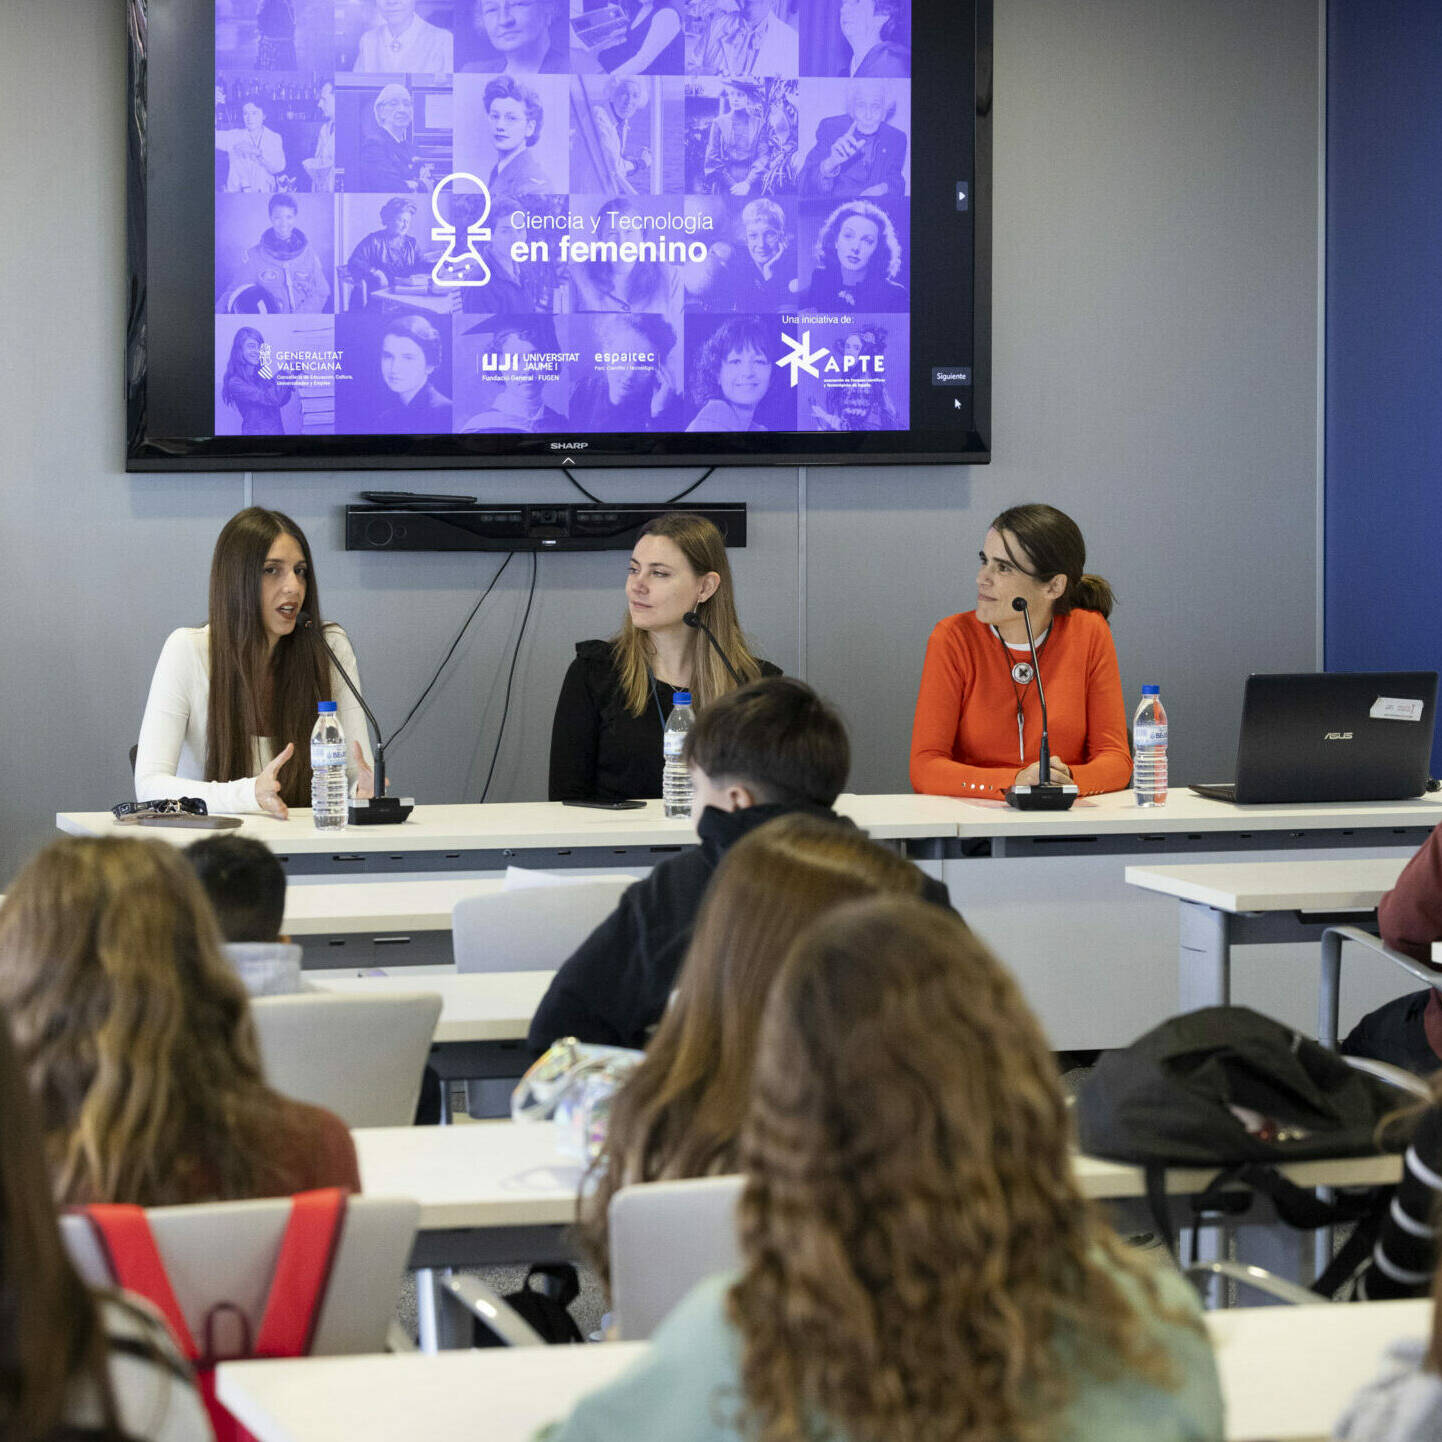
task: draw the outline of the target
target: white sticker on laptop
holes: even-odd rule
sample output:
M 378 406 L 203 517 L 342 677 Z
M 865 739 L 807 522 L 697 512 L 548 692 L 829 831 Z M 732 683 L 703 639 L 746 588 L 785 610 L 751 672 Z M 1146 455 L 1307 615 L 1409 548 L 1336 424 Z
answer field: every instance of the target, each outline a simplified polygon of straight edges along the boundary
M 1371 719 L 1395 720 L 1416 722 L 1421 720 L 1425 703 L 1419 699 L 1379 696 L 1373 704 L 1369 713 Z

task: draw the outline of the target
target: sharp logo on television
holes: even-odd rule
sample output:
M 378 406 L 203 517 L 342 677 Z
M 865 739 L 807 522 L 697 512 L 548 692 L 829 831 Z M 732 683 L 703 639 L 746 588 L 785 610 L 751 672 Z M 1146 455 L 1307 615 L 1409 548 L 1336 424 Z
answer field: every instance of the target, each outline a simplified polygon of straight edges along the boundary
M 569 442 L 552 442 L 550 446 L 551 450 L 583 450 L 589 448 L 589 442 L 583 441 L 573 441 Z

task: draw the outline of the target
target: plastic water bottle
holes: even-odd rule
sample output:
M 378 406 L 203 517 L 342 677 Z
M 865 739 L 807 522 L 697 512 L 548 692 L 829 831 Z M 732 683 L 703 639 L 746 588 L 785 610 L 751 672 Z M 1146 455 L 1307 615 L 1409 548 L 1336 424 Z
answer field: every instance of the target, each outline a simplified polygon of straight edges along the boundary
M 318 717 L 310 741 L 312 774 L 311 798 L 314 827 L 319 831 L 342 830 L 347 824 L 348 783 L 346 769 L 346 740 L 337 716 L 337 704 L 333 701 L 320 701 L 318 705 Z
M 673 706 L 663 734 L 663 814 L 669 818 L 688 818 L 691 812 L 692 788 L 689 770 L 682 757 L 685 738 L 694 726 L 691 694 L 686 691 L 676 691 L 673 698 Z
M 1141 700 L 1133 718 L 1133 742 L 1134 756 L 1133 785 L 1137 806 L 1156 806 L 1165 804 L 1168 790 L 1167 749 L 1168 741 L 1168 721 L 1158 685 L 1143 685 Z

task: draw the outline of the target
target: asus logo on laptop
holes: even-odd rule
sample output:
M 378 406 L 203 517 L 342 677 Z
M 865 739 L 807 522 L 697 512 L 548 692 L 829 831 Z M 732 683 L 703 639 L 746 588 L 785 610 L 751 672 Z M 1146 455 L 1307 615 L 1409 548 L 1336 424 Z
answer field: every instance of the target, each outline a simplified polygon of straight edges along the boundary
M 1354 733 L 1350 731 L 1341 732 L 1337 731 L 1332 731 L 1325 734 L 1324 741 L 1351 741 L 1354 737 Z

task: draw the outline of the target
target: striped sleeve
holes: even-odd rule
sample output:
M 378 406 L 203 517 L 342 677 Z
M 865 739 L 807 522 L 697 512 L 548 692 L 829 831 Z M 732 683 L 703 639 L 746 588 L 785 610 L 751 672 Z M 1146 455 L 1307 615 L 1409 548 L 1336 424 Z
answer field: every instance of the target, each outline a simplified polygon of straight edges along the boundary
M 1427 1296 L 1437 1261 L 1437 1218 L 1439 1201 L 1442 1197 L 1442 1108 L 1432 1107 L 1426 1112 L 1406 1153 L 1403 1175 L 1380 1230 L 1369 1265 L 1360 1276 L 1357 1290 L 1359 1298 L 1369 1300 Z

